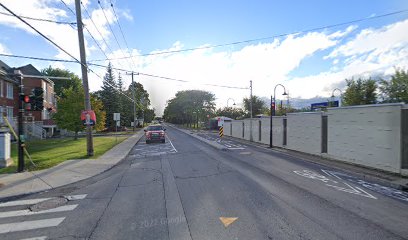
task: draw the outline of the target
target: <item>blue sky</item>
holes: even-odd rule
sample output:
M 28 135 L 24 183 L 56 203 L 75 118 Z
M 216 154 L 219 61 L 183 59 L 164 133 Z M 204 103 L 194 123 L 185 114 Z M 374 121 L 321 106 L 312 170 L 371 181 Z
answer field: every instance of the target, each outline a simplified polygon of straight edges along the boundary
M 254 94 L 268 97 L 274 85 L 281 82 L 289 89 L 292 97 L 308 98 L 328 95 L 334 87 L 344 87 L 344 79 L 352 77 L 390 74 L 395 67 L 406 68 L 408 52 L 408 12 L 400 14 L 322 30 L 229 46 L 171 54 L 141 57 L 136 55 L 158 51 L 177 50 L 255 39 L 320 27 L 407 9 L 408 3 L 404 0 L 329 1 L 325 0 L 301 1 L 186 1 L 138 1 L 112 0 L 128 45 L 127 49 L 115 20 L 109 1 L 101 1 L 108 19 L 122 47 L 120 51 L 96 0 L 88 0 L 83 2 L 113 53 L 108 50 L 83 9 L 83 20 L 111 60 L 132 54 L 133 60 L 112 60 L 113 66 L 151 74 L 187 80 L 187 84 L 140 76 L 136 78 L 143 83 L 151 94 L 153 105 L 160 114 L 166 102 L 176 91 L 187 89 L 204 89 L 216 94 L 218 107 L 226 105 L 226 99 L 232 97 L 238 102 L 250 92 L 246 90 L 211 87 L 204 83 L 242 87 L 247 87 L 250 79 L 254 81 Z M 0 53 L 63 59 L 71 59 L 12 17 L 0 15 Z M 58 0 L 26 0 L 22 1 L 0 0 L 6 6 L 20 15 L 66 21 L 75 21 L 74 15 Z M 76 32 L 70 26 L 26 20 L 75 56 L 79 55 Z M 68 69 L 80 74 L 79 64 L 59 63 L 0 57 L 1 60 L 14 67 L 30 63 L 40 69 L 49 65 Z M 104 59 L 103 55 L 86 31 L 87 60 Z M 91 90 L 98 90 L 102 80 L 90 73 Z M 64 0 L 73 10 L 75 0 Z M 93 67 L 98 74 L 103 75 L 104 69 Z M 130 82 L 129 77 L 124 76 L 126 84 Z M 97 63 L 107 64 L 108 60 Z

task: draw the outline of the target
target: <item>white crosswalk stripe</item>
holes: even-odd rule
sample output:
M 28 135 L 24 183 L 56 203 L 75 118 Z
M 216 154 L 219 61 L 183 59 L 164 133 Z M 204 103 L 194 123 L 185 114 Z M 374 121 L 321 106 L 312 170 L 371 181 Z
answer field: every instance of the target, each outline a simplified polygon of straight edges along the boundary
M 52 197 L 47 198 L 43 198 L 20 200 L 6 202 L 0 203 L 0 219 L 4 219 L 6 221 L 7 218 L 13 218 L 13 222 L 11 222 L 0 224 L 0 239 L 2 239 L 2 234 L 31 230 L 53 227 L 56 227 L 62 223 L 66 217 L 65 216 L 57 217 L 54 214 L 53 217 L 46 218 L 47 214 L 56 213 L 61 213 L 71 211 L 77 208 L 79 204 L 75 201 L 81 200 L 86 198 L 87 194 L 82 194 L 80 195 L 68 195 L 63 197 L 68 200 L 67 205 L 60 206 L 44 210 L 36 211 L 32 211 L 28 208 L 32 205 L 38 204 L 45 201 L 53 199 Z M 38 236 L 34 237 L 26 236 L 28 237 L 20 240 L 44 240 L 48 238 L 47 236 Z M 44 219 L 34 220 L 27 221 L 27 216 L 38 215 L 44 216 Z M 7 211 L 6 207 L 12 207 L 11 211 Z M 17 206 L 21 210 L 15 210 Z M 71 205 L 71 202 L 76 203 Z M 20 219 L 16 221 L 15 218 Z

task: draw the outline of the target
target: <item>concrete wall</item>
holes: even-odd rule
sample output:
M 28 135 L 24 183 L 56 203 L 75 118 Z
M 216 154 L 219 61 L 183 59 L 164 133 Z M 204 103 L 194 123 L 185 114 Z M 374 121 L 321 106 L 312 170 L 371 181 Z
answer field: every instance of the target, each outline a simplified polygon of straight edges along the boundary
M 398 104 L 383 104 L 379 105 L 371 105 L 335 108 L 331 108 L 326 112 L 300 113 L 290 114 L 286 117 L 273 117 L 273 145 L 310 154 L 327 156 L 334 159 L 370 167 L 396 173 L 401 173 L 403 157 L 402 152 L 401 114 L 402 108 L 406 108 L 408 105 Z M 259 119 L 253 119 L 253 141 L 265 144 L 269 144 L 270 118 L 261 118 Z M 243 125 L 245 126 L 244 131 L 245 135 L 244 139 L 249 140 L 250 134 L 249 130 L 250 126 L 250 120 L 246 119 L 242 121 L 234 121 L 225 125 L 225 135 L 230 135 L 230 129 L 228 124 L 232 125 L 232 136 L 242 139 Z M 327 153 L 322 154 L 322 118 L 323 114 L 327 115 Z M 283 138 L 284 134 L 283 123 L 283 118 L 287 118 L 287 145 L 283 146 Z M 261 141 L 259 141 L 259 122 L 261 122 Z
M 300 113 L 288 114 L 287 119 L 287 148 L 290 149 L 307 153 L 314 154 L 321 154 L 321 140 L 322 112 L 313 112 L 311 113 Z
M 337 159 L 388 171 L 395 172 L 400 172 L 401 166 L 401 111 L 402 105 L 398 104 L 380 105 L 336 108 L 328 109 L 328 154 Z
M 231 122 L 224 122 L 224 135 L 227 136 L 231 136 Z

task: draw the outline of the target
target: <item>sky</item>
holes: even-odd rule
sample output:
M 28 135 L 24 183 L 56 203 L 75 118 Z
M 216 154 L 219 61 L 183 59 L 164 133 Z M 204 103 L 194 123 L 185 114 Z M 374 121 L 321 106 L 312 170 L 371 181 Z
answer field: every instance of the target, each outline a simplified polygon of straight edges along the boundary
M 249 81 L 253 80 L 253 95 L 270 98 L 277 83 L 283 84 L 292 98 L 330 97 L 335 88 L 345 89 L 345 79 L 389 76 L 397 68 L 408 69 L 408 2 L 404 0 L 332 0 L 298 0 L 288 1 L 268 0 L 236 1 L 232 0 L 220 1 L 213 0 L 201 1 L 175 0 L 171 1 L 157 0 L 100 0 L 82 0 L 82 6 L 87 62 L 106 66 L 110 61 L 115 68 L 174 79 L 178 81 L 135 74 L 135 81 L 141 82 L 149 92 L 156 114 L 161 115 L 167 100 L 173 97 L 177 91 L 191 89 L 207 90 L 215 94 L 217 107 L 225 107 L 230 97 L 240 106 L 243 98 L 249 96 Z M 15 17 L 0 14 L 0 53 L 64 60 L 73 60 L 70 56 L 54 46 Z M 2 4 L 18 15 L 64 22 L 76 22 L 74 0 L 0 0 Z M 53 23 L 26 19 L 26 21 L 79 60 L 78 36 L 75 25 Z M 31 60 L 0 56 L 0 60 L 13 67 L 31 64 L 40 69 L 50 66 L 68 69 L 80 75 L 80 65 L 76 63 Z M 99 90 L 102 84 L 102 78 L 106 71 L 106 67 L 90 66 L 89 83 L 91 91 Z M 124 72 L 115 71 L 116 76 L 121 75 L 126 85 L 130 84 L 132 78 Z M 277 99 L 283 92 L 283 88 L 277 87 Z M 382 15 L 399 11 L 403 12 L 386 16 Z M 0 13 L 8 12 L 0 6 Z M 359 19 L 363 21 L 351 22 Z

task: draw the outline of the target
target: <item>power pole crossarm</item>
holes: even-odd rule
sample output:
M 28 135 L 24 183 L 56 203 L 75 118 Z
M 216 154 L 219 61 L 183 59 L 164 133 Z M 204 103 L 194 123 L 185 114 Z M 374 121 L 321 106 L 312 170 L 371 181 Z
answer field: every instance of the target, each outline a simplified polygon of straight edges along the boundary
M 80 53 L 81 68 L 83 85 L 85 98 L 84 100 L 85 106 L 85 110 L 92 110 L 91 107 L 89 90 L 87 70 L 86 59 L 86 55 L 84 42 L 83 27 L 81 13 L 80 0 L 75 0 L 76 13 L 77 21 L 77 25 L 79 45 Z M 92 126 L 88 125 L 87 126 L 87 155 L 89 156 L 93 156 L 94 154 L 93 144 L 92 131 Z

